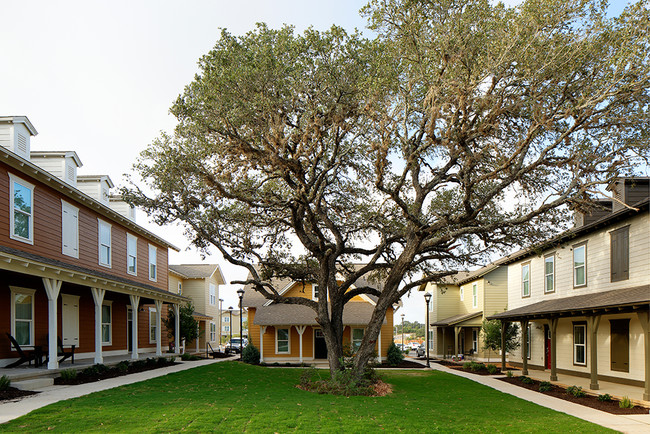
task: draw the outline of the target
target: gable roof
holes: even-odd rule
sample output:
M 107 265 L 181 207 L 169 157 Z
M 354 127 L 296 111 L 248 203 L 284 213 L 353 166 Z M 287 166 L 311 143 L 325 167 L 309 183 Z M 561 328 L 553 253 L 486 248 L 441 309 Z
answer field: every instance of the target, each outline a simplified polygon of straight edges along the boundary
M 277 303 L 257 310 L 253 322 L 254 325 L 272 326 L 281 325 L 308 325 L 317 326 L 319 325 L 316 319 L 317 314 L 314 310 L 306 306 L 301 305 Z M 343 312 L 343 325 L 368 325 L 375 307 L 368 303 L 356 302 L 346 303 Z M 385 316 L 383 322 L 386 323 Z
M 200 279 L 209 278 L 216 274 L 216 277 L 219 284 L 225 284 L 225 280 L 219 266 L 216 264 L 170 264 L 168 269 L 172 272 L 185 279 Z

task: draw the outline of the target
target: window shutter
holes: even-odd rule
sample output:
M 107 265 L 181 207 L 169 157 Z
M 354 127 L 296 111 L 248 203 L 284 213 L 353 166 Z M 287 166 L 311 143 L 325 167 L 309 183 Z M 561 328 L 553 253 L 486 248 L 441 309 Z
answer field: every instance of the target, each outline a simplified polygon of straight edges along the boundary
M 629 278 L 629 226 L 627 226 L 610 232 L 610 257 L 611 279 L 612 282 L 630 279 Z

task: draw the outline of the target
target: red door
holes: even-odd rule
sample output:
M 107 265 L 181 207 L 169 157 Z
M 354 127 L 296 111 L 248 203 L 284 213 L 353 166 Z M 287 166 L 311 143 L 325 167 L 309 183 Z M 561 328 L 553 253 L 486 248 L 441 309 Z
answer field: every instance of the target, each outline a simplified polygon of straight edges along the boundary
M 544 326 L 545 340 L 545 355 L 546 367 L 547 369 L 551 369 L 551 341 L 550 330 L 547 324 Z

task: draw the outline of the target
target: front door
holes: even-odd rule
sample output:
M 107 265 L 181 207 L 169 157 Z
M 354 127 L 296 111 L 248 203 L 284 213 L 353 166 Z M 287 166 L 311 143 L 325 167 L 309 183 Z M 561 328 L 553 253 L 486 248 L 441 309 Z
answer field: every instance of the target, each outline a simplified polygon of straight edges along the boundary
M 545 361 L 546 367 L 547 369 L 551 369 L 551 336 L 550 329 L 548 325 L 544 325 L 544 329 L 545 341 L 544 339 L 545 347 Z
M 62 341 L 64 346 L 70 346 L 75 345 L 78 349 L 79 345 L 79 296 L 61 294 L 62 302 Z
M 611 334 L 611 346 L 610 350 L 611 362 L 611 371 L 629 372 L 629 319 L 621 319 L 619 320 L 610 320 Z
M 133 310 L 131 307 L 127 307 L 127 343 L 128 351 L 132 353 L 133 347 Z
M 327 359 L 327 348 L 325 340 L 323 333 L 321 329 L 316 329 L 314 335 L 314 355 L 315 359 Z

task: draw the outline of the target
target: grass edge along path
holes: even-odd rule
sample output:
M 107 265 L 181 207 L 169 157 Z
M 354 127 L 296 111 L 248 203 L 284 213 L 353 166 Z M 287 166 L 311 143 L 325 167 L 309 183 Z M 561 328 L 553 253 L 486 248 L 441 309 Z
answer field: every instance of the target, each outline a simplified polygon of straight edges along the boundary
M 531 403 L 455 375 L 437 371 L 393 371 L 380 373 L 393 387 L 393 393 L 385 397 L 346 397 L 316 394 L 295 388 L 302 370 L 251 366 L 233 362 L 224 362 L 195 368 L 57 403 L 47 406 L 0 426 L 0 432 L 35 431 L 85 432 L 90 431 L 128 432 L 225 431 L 270 432 L 361 432 L 387 430 L 414 432 L 607 432 L 606 428 Z

